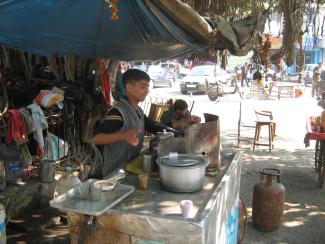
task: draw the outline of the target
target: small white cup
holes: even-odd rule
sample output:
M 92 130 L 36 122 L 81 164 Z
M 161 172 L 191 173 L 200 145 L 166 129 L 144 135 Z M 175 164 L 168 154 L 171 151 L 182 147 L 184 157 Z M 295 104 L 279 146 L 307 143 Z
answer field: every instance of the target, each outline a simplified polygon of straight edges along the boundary
M 193 202 L 190 200 L 182 200 L 180 203 L 180 207 L 182 211 L 182 216 L 186 218 L 188 218 L 192 216 L 193 206 Z

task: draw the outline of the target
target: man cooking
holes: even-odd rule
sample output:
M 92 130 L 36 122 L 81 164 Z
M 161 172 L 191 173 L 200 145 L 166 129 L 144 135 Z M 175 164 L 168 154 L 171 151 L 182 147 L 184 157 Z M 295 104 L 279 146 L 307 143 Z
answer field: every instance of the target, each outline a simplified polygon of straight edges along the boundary
M 199 123 L 201 119 L 197 116 L 191 115 L 189 111 L 188 110 L 188 105 L 184 100 L 180 99 L 178 99 L 170 106 L 169 110 L 165 111 L 162 115 L 160 121 L 164 124 L 168 126 L 178 130 L 183 131 L 185 127 L 191 124 Z
M 93 139 L 94 144 L 102 146 L 102 154 L 104 163 L 101 170 L 103 177 L 124 166 L 139 155 L 143 143 L 145 130 L 151 133 L 156 133 L 163 130 L 163 128 L 156 124 L 150 119 L 145 116 L 141 108 L 138 106 L 140 102 L 144 101 L 149 91 L 149 84 L 150 78 L 147 73 L 137 69 L 129 69 L 122 75 L 122 82 L 125 89 L 125 97 L 121 99 L 118 103 L 109 110 L 105 118 L 96 129 L 95 127 Z

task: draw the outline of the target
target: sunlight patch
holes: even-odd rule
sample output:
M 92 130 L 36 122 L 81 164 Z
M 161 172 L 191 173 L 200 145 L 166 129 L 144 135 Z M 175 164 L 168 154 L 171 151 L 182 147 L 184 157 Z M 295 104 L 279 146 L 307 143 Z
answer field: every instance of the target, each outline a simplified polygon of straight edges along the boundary
M 284 214 L 296 212 L 304 211 L 304 209 L 295 208 L 291 208 L 287 210 L 284 210 Z
M 203 188 L 204 190 L 208 190 L 212 189 L 212 188 L 214 184 L 215 183 L 210 183 L 206 184 Z
M 302 221 L 289 221 L 291 222 L 288 221 L 286 222 L 285 223 L 284 221 L 283 226 L 290 227 L 295 227 L 303 225 L 305 223 Z
M 319 216 L 320 215 L 325 216 L 325 212 L 323 212 L 316 211 L 308 213 L 308 216 Z
M 299 203 L 295 204 L 296 203 L 291 203 L 285 202 L 286 207 L 287 206 L 294 207 L 298 207 L 301 205 Z

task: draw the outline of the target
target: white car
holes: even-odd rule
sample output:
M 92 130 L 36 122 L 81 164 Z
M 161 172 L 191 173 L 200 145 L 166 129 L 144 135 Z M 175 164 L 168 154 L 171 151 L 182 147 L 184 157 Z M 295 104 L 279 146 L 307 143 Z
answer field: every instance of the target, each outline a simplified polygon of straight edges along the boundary
M 176 73 L 177 67 L 178 65 L 179 70 L 178 77 L 175 78 L 182 78 L 189 74 L 190 72 L 190 70 L 186 68 L 179 63 L 169 62 L 162 62 L 158 65 L 172 73 Z
M 220 66 L 212 65 L 200 65 L 202 66 L 197 66 L 193 67 L 188 75 L 181 79 L 180 88 L 181 93 L 183 94 L 187 94 L 188 92 L 199 93 L 206 93 L 207 89 L 210 84 L 214 84 L 218 81 L 225 83 L 232 78 L 232 76 L 224 70 L 219 67 Z
M 174 75 L 171 73 L 162 68 L 161 66 L 157 65 L 151 65 L 149 66 L 148 67 L 147 72 L 150 77 L 151 81 L 153 82 L 153 86 L 154 88 L 160 86 L 158 87 L 163 86 L 172 87 L 172 83 L 174 82 Z
M 138 69 L 145 72 L 147 71 L 149 65 L 143 64 L 142 65 L 138 65 L 131 68 L 136 69 Z
M 302 77 L 305 82 L 305 84 L 308 84 L 312 83 L 313 79 L 314 70 L 317 66 L 319 64 L 305 64 L 302 69 Z

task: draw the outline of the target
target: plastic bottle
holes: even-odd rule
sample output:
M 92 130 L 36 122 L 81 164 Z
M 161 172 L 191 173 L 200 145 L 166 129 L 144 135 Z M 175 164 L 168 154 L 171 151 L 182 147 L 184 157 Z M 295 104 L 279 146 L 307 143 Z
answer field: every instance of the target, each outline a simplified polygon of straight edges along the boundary
M 56 191 L 58 195 L 60 195 L 68 191 L 74 187 L 80 184 L 81 182 L 79 178 L 71 174 L 72 170 L 71 167 L 67 167 L 66 169 L 66 173 L 58 180 Z
M 5 209 L 3 205 L 1 203 L 0 206 L 0 244 L 6 244 L 6 226 L 5 217 L 6 219 Z
M 5 168 L 4 163 L 1 159 L 0 162 L 0 191 L 3 191 L 5 189 L 6 185 L 6 179 Z

